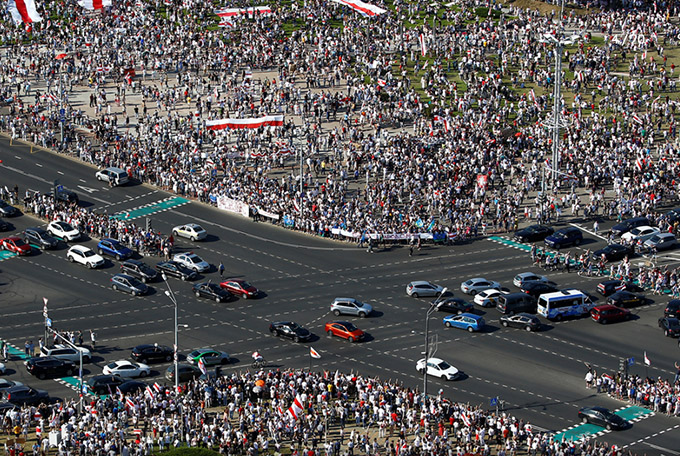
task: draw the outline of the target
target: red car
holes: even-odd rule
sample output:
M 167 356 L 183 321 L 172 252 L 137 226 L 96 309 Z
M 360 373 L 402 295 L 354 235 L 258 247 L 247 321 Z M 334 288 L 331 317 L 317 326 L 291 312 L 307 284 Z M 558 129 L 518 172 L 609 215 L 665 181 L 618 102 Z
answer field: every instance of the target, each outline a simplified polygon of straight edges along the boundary
M 601 324 L 606 324 L 610 322 L 624 321 L 629 319 L 631 317 L 631 313 L 629 310 L 611 305 L 601 305 L 594 307 L 591 311 L 591 318 L 595 321 Z
M 220 287 L 227 290 L 234 295 L 243 297 L 245 299 L 252 298 L 256 297 L 259 293 L 258 289 L 248 283 L 244 280 L 238 279 L 228 279 L 220 283 Z
M 13 236 L 0 240 L 0 244 L 3 249 L 13 252 L 19 255 L 27 255 L 31 253 L 32 247 L 19 237 Z
M 353 324 L 349 322 L 341 321 L 337 321 L 333 322 L 330 322 L 325 325 L 325 330 L 329 337 L 335 336 L 347 339 L 350 342 L 358 341 L 364 339 L 365 335 L 363 331 L 359 329 Z

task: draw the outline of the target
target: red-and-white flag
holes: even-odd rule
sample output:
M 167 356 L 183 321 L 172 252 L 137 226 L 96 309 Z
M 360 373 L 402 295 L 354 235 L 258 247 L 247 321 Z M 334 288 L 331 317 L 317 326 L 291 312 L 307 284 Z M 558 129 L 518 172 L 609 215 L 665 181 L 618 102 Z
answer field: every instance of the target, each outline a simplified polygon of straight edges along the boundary
M 303 405 L 302 400 L 298 394 L 286 413 L 289 416 L 294 420 L 295 420 L 299 417 L 303 410 Z
M 644 353 L 644 362 L 646 366 L 651 366 L 651 362 L 649 358 L 647 357 L 646 350 Z
M 153 389 L 149 386 L 147 385 L 145 389 L 145 393 L 151 398 L 155 397 L 154 396 L 154 392 Z
M 638 114 L 633 113 L 631 116 L 632 119 L 637 123 L 642 125 L 643 123 L 643 121 L 636 115 Z
M 320 359 L 321 357 L 321 356 L 316 350 L 311 347 L 310 348 L 310 356 L 315 359 Z
M 218 17 L 230 17 L 237 16 L 243 14 L 253 15 L 260 14 L 270 14 L 273 12 L 269 6 L 255 6 L 257 7 L 241 8 L 227 8 L 213 11 Z
M 387 83 L 384 79 L 380 79 L 380 77 L 377 82 L 378 85 L 382 87 L 386 86 L 387 84 Z
M 206 125 L 209 130 L 235 129 L 258 128 L 264 126 L 282 126 L 284 115 L 270 115 L 257 118 L 239 119 L 231 119 L 233 118 L 206 121 Z
M 200 358 L 197 365 L 201 372 L 205 375 L 207 375 L 207 369 L 204 361 L 203 358 Z
M 105 7 L 112 6 L 112 0 L 78 0 L 78 4 L 83 8 L 89 10 L 93 10 L 102 9 Z
M 8 9 L 16 25 L 22 23 L 28 24 L 41 21 L 42 18 L 37 11 L 34 0 L 9 0 L 8 5 Z
M 364 2 L 360 0 L 331 0 L 337 3 L 347 6 L 359 13 L 365 16 L 374 16 L 382 14 L 386 12 L 386 10 L 374 5 Z
M 643 158 L 638 157 L 636 160 L 635 167 L 636 167 L 638 171 L 642 171 L 643 168 L 645 164 L 645 162 Z
M 135 405 L 134 401 L 131 398 L 127 397 L 126 400 L 126 404 L 128 408 L 133 409 L 134 409 Z
M 471 426 L 471 422 L 469 418 L 465 413 L 461 413 L 461 419 L 466 427 L 470 427 Z
M 161 385 L 156 382 L 153 385 L 153 387 L 156 392 L 160 392 L 162 389 Z
M 421 52 L 422 56 L 425 56 L 427 52 L 426 41 L 425 43 L 425 38 L 424 34 L 421 33 L 419 36 L 419 40 L 421 47 Z

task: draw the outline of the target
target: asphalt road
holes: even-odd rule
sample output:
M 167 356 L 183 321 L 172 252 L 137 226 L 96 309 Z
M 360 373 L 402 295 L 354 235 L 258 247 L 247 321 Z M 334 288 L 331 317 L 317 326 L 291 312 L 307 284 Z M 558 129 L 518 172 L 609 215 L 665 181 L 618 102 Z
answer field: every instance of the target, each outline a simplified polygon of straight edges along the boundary
M 460 246 L 423 248 L 410 258 L 405 248 L 395 247 L 369 254 L 355 245 L 311 237 L 242 218 L 193 202 L 150 215 L 154 229 L 167 233 L 178 224 L 198 220 L 211 234 L 206 242 L 179 241 L 179 250 L 192 250 L 214 265 L 224 262 L 227 276 L 245 278 L 264 292 L 262 298 L 220 304 L 192 296 L 190 283 L 169 279 L 179 303 L 179 338 L 180 352 L 184 354 L 195 348 L 212 347 L 227 351 L 235 360 L 226 370 L 249 370 L 251 353 L 258 349 L 273 368 L 305 368 L 310 366 L 309 345 L 323 356 L 311 364 L 313 369 L 353 371 L 422 388 L 422 378 L 413 367 L 424 349 L 424 319 L 430 298 L 414 299 L 405 295 L 406 283 L 423 278 L 448 287 L 455 296 L 462 296 L 459 283 L 473 276 L 486 276 L 513 290 L 512 277 L 521 271 L 536 271 L 526 250 L 487 239 Z M 629 405 L 584 387 L 585 363 L 590 363 L 599 372 L 616 372 L 621 358 L 635 357 L 632 373 L 646 374 L 642 361 L 644 350 L 650 359 L 649 377 L 673 378 L 673 363 L 680 358 L 677 340 L 664 338 L 656 323 L 668 298 L 649 296 L 649 304 L 634 310 L 636 320 L 602 327 L 586 318 L 548 324 L 546 331 L 534 333 L 500 327 L 495 309 L 476 309 L 489 324 L 485 333 L 472 333 L 443 327 L 441 313 L 432 315 L 429 328 L 436 341 L 436 354 L 467 374 L 455 383 L 428 378 L 429 393 L 441 391 L 453 400 L 488 406 L 492 397 L 500 397 L 503 409 L 532 423 L 535 428 L 556 431 L 576 425 L 578 408 L 595 404 L 617 409 Z M 19 348 L 43 335 L 43 297 L 49 298 L 49 315 L 58 330 L 95 330 L 99 343 L 92 363 L 86 366 L 85 375 L 99 374 L 106 362 L 128 358 L 131 348 L 140 343 L 173 344 L 174 307 L 164 293 L 165 283 L 153 283 L 154 291 L 147 297 L 133 297 L 110 289 L 108 281 L 119 265 L 110 259 L 102 270 L 90 270 L 66 261 L 64 245 L 58 250 L 39 252 L 27 258 L 14 257 L 0 262 L 0 305 L 3 309 L 0 336 Z M 111 189 L 96 180 L 92 167 L 36 149 L 13 145 L 0 138 L 0 185 L 47 192 L 55 179 L 78 193 L 84 206 L 110 213 L 125 212 L 171 198 L 168 194 L 140 184 Z M 647 415 L 626 431 L 601 434 L 600 439 L 640 453 L 680 455 L 679 420 L 657 413 Z M 334 319 L 327 307 L 335 296 L 351 296 L 374 304 L 375 314 L 365 319 L 347 317 L 370 335 L 366 342 L 353 344 L 324 335 L 324 324 Z M 19 359 L 8 362 L 9 377 L 49 391 L 55 397 L 72 397 L 76 393 L 61 381 L 35 379 L 27 373 Z M 310 329 L 316 336 L 312 343 L 298 344 L 272 337 L 267 330 L 270 321 L 293 320 Z M 561 287 L 575 287 L 594 293 L 598 279 L 563 273 L 549 274 Z M 26 214 L 13 220 L 15 232 L 44 223 Z M 605 241 L 589 233 L 582 248 L 599 248 Z M 167 364 L 154 365 L 153 380 L 162 381 Z M 200 280 L 220 280 L 215 267 Z M 678 265 L 673 252 L 662 259 L 665 264 Z

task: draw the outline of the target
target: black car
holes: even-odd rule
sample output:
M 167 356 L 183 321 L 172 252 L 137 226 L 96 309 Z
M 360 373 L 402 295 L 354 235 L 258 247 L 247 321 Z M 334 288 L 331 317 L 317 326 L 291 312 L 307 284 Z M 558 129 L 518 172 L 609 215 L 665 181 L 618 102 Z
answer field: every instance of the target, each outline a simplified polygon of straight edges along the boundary
M 544 242 L 546 246 L 559 250 L 560 248 L 579 245 L 583 239 L 583 235 L 581 230 L 575 227 L 567 227 L 559 230 L 545 238 Z
M 33 227 L 25 229 L 24 234 L 24 239 L 26 243 L 35 245 L 40 249 L 50 249 L 54 248 L 58 246 L 58 240 L 53 237 L 43 229 L 38 227 Z
M 505 315 L 501 316 L 500 320 L 500 324 L 505 327 L 509 327 L 522 328 L 529 332 L 538 330 L 541 328 L 542 324 L 540 320 L 537 316 L 531 314 L 525 313 L 521 313 L 513 315 Z
M 87 383 L 89 390 L 96 394 L 115 394 L 116 388 L 125 382 L 125 379 L 117 375 L 98 375 L 88 379 Z
M 174 261 L 164 261 L 156 264 L 156 269 L 163 274 L 174 277 L 179 278 L 184 281 L 189 280 L 193 280 L 197 277 L 197 273 Z
M 627 291 L 618 291 L 607 298 L 607 303 L 619 307 L 628 308 L 643 305 L 646 303 L 646 298 L 642 295 L 637 295 Z
M 72 203 L 79 204 L 79 199 L 78 195 L 74 192 L 65 188 L 57 189 L 56 196 L 56 200 L 67 203 Z M 47 197 L 52 198 L 53 196 L 52 192 L 46 194 Z
M 584 407 L 579 410 L 578 415 L 579 419 L 584 423 L 589 423 L 604 427 L 609 430 L 619 430 L 625 428 L 627 423 L 624 419 L 605 408 L 601 407 Z
M 209 282 L 204 282 L 193 285 L 192 289 L 196 297 L 205 297 L 213 300 L 219 303 L 231 300 L 231 294 L 227 291 L 223 289 L 217 284 Z
M 548 236 L 554 234 L 554 229 L 551 227 L 543 225 L 532 225 L 520 230 L 519 230 L 514 233 L 514 239 L 520 242 L 531 242 L 542 241 Z
M 680 221 L 680 208 L 676 208 L 667 212 L 665 215 L 666 220 L 672 225 L 677 221 Z
M 44 379 L 48 377 L 70 376 L 77 371 L 76 365 L 71 361 L 53 357 L 35 357 L 27 360 L 25 363 L 27 371 L 40 379 Z
M 7 402 L 0 402 L 0 416 L 4 416 L 6 412 L 13 410 L 15 410 L 18 408 L 17 405 Z
M 668 337 L 680 337 L 680 319 L 673 317 L 663 317 L 658 320 L 659 327 L 664 331 L 664 335 Z
M 158 275 L 157 271 L 140 260 L 129 259 L 121 263 L 120 267 L 121 271 L 129 275 L 138 279 L 144 283 L 155 280 Z
M 524 282 L 519 290 L 537 299 L 542 294 L 555 292 L 559 290 L 556 283 L 550 281 L 546 282 L 528 281 L 529 282 Z
M 291 321 L 285 321 L 281 322 L 274 322 L 269 325 L 269 330 L 272 334 L 278 337 L 286 337 L 295 341 L 296 342 L 307 341 L 310 339 L 311 335 L 310 331 Z
M 174 352 L 171 347 L 154 344 L 155 345 L 148 344 L 142 344 L 144 345 L 139 345 L 133 348 L 130 356 L 136 361 L 148 364 L 152 362 L 168 362 L 172 360 Z
M 2 392 L 4 399 L 11 403 L 19 405 L 37 405 L 43 403 L 48 404 L 50 399 L 47 391 L 35 389 L 26 385 L 21 385 L 6 389 Z
M 20 214 L 20 211 L 15 207 L 10 205 L 6 202 L 4 200 L 0 200 L 0 216 L 7 217 L 11 217 L 16 216 Z
M 0 219 L 0 232 L 4 232 L 13 230 L 13 228 L 14 228 L 12 224 Z
M 179 373 L 178 380 L 179 383 L 183 383 L 197 378 L 201 376 L 202 374 L 201 370 L 197 367 L 192 365 L 186 364 L 178 364 L 178 369 Z M 174 381 L 175 375 L 175 365 L 171 364 L 166 371 L 165 377 L 169 381 Z
M 619 291 L 642 291 L 642 288 L 632 282 L 617 280 L 605 280 L 607 281 L 600 282 L 597 286 L 597 290 L 601 295 L 606 297 L 611 295 Z
M 676 299 L 674 299 L 669 302 L 664 310 L 664 316 L 671 317 L 680 318 L 680 300 Z
M 638 217 L 636 218 L 628 219 L 621 222 L 613 226 L 611 230 L 612 234 L 616 236 L 620 236 L 625 233 L 630 231 L 634 228 L 641 226 L 652 225 L 649 220 L 645 217 Z
M 593 252 L 594 257 L 599 260 L 604 255 L 607 262 L 623 260 L 627 256 L 632 256 L 633 251 L 630 247 L 618 244 L 611 244 L 603 248 Z
M 128 380 L 117 386 L 123 395 L 133 394 L 141 390 L 145 389 L 148 385 L 144 382 L 136 380 Z
M 456 314 L 469 313 L 473 311 L 474 305 L 464 300 L 464 299 L 452 297 L 439 301 L 433 301 L 430 305 L 436 305 L 437 310 L 440 311 L 446 312 L 450 314 Z

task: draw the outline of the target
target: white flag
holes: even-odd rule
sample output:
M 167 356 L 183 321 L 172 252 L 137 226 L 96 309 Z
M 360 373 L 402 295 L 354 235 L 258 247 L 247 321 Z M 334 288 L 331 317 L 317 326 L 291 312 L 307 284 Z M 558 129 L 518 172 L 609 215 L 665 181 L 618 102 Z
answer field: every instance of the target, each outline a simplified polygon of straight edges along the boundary
M 8 5 L 8 9 L 16 25 L 22 23 L 28 24 L 43 20 L 37 11 L 34 0 L 9 0 Z

